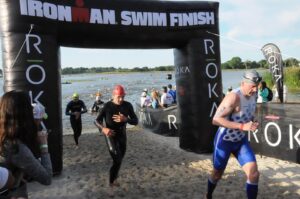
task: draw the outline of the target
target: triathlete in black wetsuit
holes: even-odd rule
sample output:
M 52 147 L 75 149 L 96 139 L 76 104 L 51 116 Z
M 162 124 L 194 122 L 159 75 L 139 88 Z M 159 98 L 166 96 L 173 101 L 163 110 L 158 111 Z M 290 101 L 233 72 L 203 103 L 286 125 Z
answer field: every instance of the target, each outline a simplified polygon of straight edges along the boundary
M 68 103 L 66 109 L 65 114 L 70 116 L 71 127 L 72 127 L 74 134 L 74 138 L 76 146 L 78 147 L 78 141 L 81 134 L 82 128 L 81 114 L 86 113 L 87 111 L 86 107 L 83 101 L 81 100 L 79 100 L 79 95 L 76 93 L 74 93 L 72 97 L 74 99 Z
M 100 111 L 104 104 L 104 102 L 100 99 L 101 98 L 97 96 L 95 101 L 91 109 L 92 112 L 96 112 Z
M 113 160 L 113 164 L 110 170 L 110 175 L 109 179 L 110 187 L 112 187 L 117 183 L 114 183 L 118 176 L 118 173 L 124 156 L 126 151 L 126 123 L 133 125 L 138 125 L 138 119 L 134 111 L 132 104 L 124 100 L 125 94 L 124 88 L 120 85 L 116 85 L 113 91 L 113 99 L 105 104 L 103 108 L 99 113 L 95 121 L 96 126 L 105 134 L 114 145 L 114 149 L 109 150 L 111 156 Z M 103 124 L 103 120 L 105 120 L 105 127 Z

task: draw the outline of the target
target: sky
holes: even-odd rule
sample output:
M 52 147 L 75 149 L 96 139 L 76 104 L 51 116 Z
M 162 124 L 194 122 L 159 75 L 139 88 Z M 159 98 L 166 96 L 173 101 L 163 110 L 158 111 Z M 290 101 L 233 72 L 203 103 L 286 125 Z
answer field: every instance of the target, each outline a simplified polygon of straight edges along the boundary
M 263 55 L 261 51 L 262 46 L 268 43 L 273 43 L 277 45 L 281 51 L 283 59 L 291 58 L 292 57 L 300 60 L 300 4 L 299 0 L 290 0 L 286 1 L 278 0 L 219 0 L 219 17 L 221 62 L 223 63 L 236 56 L 240 57 L 244 61 L 248 60 L 257 61 L 264 59 Z M 151 67 L 169 65 L 174 65 L 173 49 L 155 50 L 131 50 L 87 49 L 71 48 L 61 47 L 61 63 L 62 67 L 123 67 L 127 68 L 140 67 Z M 2 66 L 2 56 L 1 52 L 0 63 Z M 78 60 L 73 58 L 78 56 Z

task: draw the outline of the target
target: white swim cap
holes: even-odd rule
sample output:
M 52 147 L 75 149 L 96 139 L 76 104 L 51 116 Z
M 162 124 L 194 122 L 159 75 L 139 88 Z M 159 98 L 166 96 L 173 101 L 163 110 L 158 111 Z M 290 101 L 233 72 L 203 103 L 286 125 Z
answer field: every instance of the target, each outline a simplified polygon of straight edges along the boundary
M 141 97 L 146 97 L 147 95 L 147 93 L 146 92 L 142 92 Z

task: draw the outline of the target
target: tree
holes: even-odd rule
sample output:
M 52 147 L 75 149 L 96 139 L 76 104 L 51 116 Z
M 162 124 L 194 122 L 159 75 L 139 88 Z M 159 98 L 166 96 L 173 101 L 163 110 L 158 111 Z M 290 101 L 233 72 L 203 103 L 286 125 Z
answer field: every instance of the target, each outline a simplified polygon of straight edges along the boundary
M 228 63 L 229 62 L 224 62 L 226 63 L 222 63 L 221 66 L 222 69 L 232 69 Z
M 260 60 L 258 63 L 260 68 L 269 68 L 267 61 L 264 59 Z
M 299 66 L 299 61 L 297 59 L 293 58 L 289 58 L 285 60 L 284 61 L 284 66 L 289 67 L 295 67 Z
M 227 62 L 230 68 L 234 69 L 243 68 L 242 66 L 242 64 L 243 66 L 242 61 L 240 57 L 233 57 L 232 59 Z

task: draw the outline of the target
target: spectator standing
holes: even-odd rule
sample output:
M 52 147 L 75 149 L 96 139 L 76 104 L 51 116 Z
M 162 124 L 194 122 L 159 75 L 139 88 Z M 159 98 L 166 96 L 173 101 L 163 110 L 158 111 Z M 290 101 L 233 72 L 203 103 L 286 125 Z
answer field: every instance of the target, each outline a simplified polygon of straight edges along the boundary
M 265 81 L 261 81 L 258 86 L 258 94 L 257 103 L 266 103 L 268 102 L 268 98 L 269 92 L 267 88 L 266 82 Z
M 147 94 L 144 90 L 141 95 L 140 102 L 141 100 L 140 104 L 141 102 L 141 107 L 146 107 L 151 106 L 151 97 L 147 95 Z
M 158 91 L 154 90 L 151 92 L 152 104 L 151 102 L 152 108 L 156 109 L 160 107 L 160 104 Z
M 41 131 L 38 131 L 33 116 L 33 108 L 30 102 L 30 99 L 26 92 L 18 91 L 11 91 L 4 94 L 0 102 L 0 146 L 1 164 L 5 166 L 11 171 L 15 181 L 13 190 L 9 190 L 6 194 L 6 198 L 28 198 L 26 182 L 23 177 L 25 175 L 42 184 L 47 185 L 51 185 L 52 175 L 52 166 L 49 153 L 48 152 L 47 135 Z M 36 158 L 40 157 L 40 161 Z
M 171 103 L 176 103 L 176 91 L 172 89 L 172 85 L 170 83 L 168 86 L 168 93 L 172 96 L 173 100 L 173 102 Z
M 161 106 L 165 108 L 166 108 L 172 104 L 173 102 L 173 98 L 167 91 L 167 87 L 165 86 L 163 86 L 162 89 L 163 94 L 161 96 Z

